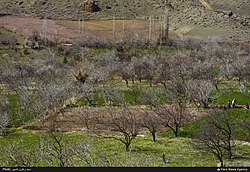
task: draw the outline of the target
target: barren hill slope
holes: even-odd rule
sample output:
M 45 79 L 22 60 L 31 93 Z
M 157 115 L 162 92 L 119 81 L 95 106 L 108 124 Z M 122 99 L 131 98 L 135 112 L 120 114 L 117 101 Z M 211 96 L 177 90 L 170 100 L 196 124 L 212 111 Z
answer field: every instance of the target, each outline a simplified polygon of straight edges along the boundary
M 149 15 L 153 15 L 156 21 L 161 15 L 164 15 L 165 7 L 168 9 L 168 14 L 170 14 L 170 29 L 180 33 L 180 35 L 185 35 L 207 37 L 214 37 L 239 41 L 250 41 L 250 0 L 172 0 L 168 0 L 167 5 L 165 0 L 98 0 L 98 7 L 101 11 L 93 12 L 87 12 L 82 9 L 82 6 L 85 0 L 59 0 L 55 1 L 51 0 L 0 0 L 0 14 L 4 15 L 8 14 L 23 15 L 27 15 L 40 18 L 58 19 L 79 20 L 77 19 L 88 20 L 111 19 L 114 17 L 119 18 L 133 19 L 137 18 L 142 19 L 147 19 Z M 205 2 L 211 6 L 211 9 L 206 8 L 202 2 Z

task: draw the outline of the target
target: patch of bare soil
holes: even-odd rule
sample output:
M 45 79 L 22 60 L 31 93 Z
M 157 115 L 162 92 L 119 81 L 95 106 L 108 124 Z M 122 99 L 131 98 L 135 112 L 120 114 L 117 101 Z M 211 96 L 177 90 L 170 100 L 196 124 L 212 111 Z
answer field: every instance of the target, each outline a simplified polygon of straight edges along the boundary
M 88 126 L 92 126 L 89 128 L 98 128 L 98 132 L 100 129 L 103 131 L 101 126 L 102 122 L 108 120 L 110 117 L 110 109 L 108 109 L 104 107 L 91 107 L 90 111 L 86 111 L 86 108 L 70 108 L 64 109 L 63 113 L 57 113 L 53 115 L 47 116 L 45 120 L 40 121 L 24 127 L 25 129 L 36 130 L 48 130 L 52 129 L 56 131 L 68 132 L 72 132 L 76 131 L 79 132 L 92 131 L 87 129 L 86 124 L 87 119 L 92 118 L 97 116 L 98 117 L 93 120 L 98 120 L 99 126 L 94 122 L 93 124 L 90 119 L 88 122 Z M 128 109 L 130 113 L 134 113 L 136 116 L 137 120 L 141 121 L 143 117 L 146 113 L 155 113 L 155 112 L 149 109 L 142 107 L 144 108 L 136 107 L 132 107 Z M 199 116 L 205 115 L 209 112 L 207 111 L 197 111 L 193 109 L 189 109 L 192 114 L 194 118 L 192 119 L 194 120 Z M 119 108 L 115 109 L 117 112 L 122 109 Z M 86 113 L 91 111 L 91 113 L 87 114 Z
M 79 116 L 81 109 L 79 108 L 74 108 L 70 109 L 66 109 L 63 113 L 57 113 L 53 115 L 47 116 L 45 120 L 42 120 L 34 124 L 29 125 L 23 128 L 26 128 L 24 129 L 37 130 L 48 130 L 52 129 L 58 131 L 66 131 L 64 132 L 73 131 L 83 131 L 87 130 L 87 129 L 83 119 L 82 121 L 80 114 Z
M 87 37 L 100 37 L 108 39 L 113 39 L 113 20 L 91 21 L 85 21 L 83 22 L 62 20 L 40 19 L 31 17 L 9 16 L 2 16 L 0 19 L 0 26 L 19 34 L 24 37 L 30 36 L 34 31 L 38 31 L 42 37 L 46 32 L 48 39 L 53 41 L 57 38 L 59 42 L 74 42 L 74 40 L 82 36 Z M 118 40 L 123 34 L 122 27 L 133 32 L 141 37 L 148 37 L 148 28 L 149 22 L 146 20 L 124 20 L 126 21 L 119 20 L 115 20 L 115 35 Z M 155 37 L 157 34 L 155 32 Z
M 0 17 L 0 25 L 7 29 L 19 34 L 24 37 L 27 37 L 33 33 L 31 32 L 37 31 L 40 33 L 44 33 L 45 27 L 44 29 L 45 24 L 44 20 L 28 17 L 7 16 L 3 16 L 5 17 Z M 71 23 L 64 21 L 59 21 L 47 20 L 48 32 L 48 38 L 52 40 L 53 40 L 57 33 L 60 41 L 70 41 L 78 36 L 77 27 L 73 28 Z

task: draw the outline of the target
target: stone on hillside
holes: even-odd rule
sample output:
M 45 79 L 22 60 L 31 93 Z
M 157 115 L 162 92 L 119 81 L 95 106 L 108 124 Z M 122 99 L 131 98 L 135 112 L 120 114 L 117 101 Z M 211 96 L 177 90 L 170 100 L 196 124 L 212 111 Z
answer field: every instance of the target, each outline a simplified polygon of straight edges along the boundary
M 81 6 L 80 8 L 84 11 L 89 12 L 96 12 L 100 11 L 100 7 L 98 5 L 98 1 L 96 0 L 86 0 Z

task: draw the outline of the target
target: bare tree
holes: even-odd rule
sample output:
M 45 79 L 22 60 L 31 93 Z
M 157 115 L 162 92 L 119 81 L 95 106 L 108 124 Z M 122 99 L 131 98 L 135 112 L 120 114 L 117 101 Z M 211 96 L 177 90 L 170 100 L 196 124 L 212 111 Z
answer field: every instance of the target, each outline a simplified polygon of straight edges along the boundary
M 46 78 L 41 77 L 40 81 L 37 86 L 38 102 L 39 100 L 40 105 L 38 108 L 43 112 L 40 117 L 45 118 L 44 114 L 45 115 L 50 115 L 50 113 L 62 112 L 64 103 L 65 101 L 73 96 L 72 90 L 75 91 L 71 87 L 69 80 L 64 79 L 59 76 L 55 79 L 53 75 L 49 77 L 47 74 Z
M 250 140 L 250 120 L 241 120 L 236 122 L 240 123 L 239 124 L 243 126 L 243 131 L 241 131 L 239 132 L 246 133 L 246 135 L 245 140 L 249 142 Z
M 177 76 L 178 77 L 172 77 L 168 86 L 166 90 L 166 92 L 169 98 L 169 101 L 173 104 L 177 104 L 181 107 L 186 105 L 188 99 L 187 84 L 185 79 L 181 77 Z
M 32 118 L 36 116 L 38 113 L 36 104 L 37 105 L 38 105 L 37 101 L 37 97 L 35 96 L 36 88 L 36 79 L 35 68 L 40 68 L 40 65 L 32 64 L 28 59 L 27 61 L 18 63 L 12 63 L 8 61 L 5 62 L 3 66 L 1 66 L 1 81 L 8 86 L 10 90 L 12 95 L 17 95 L 17 106 L 15 110 L 11 109 L 10 108 L 10 112 L 15 120 L 15 125 L 19 125 L 23 123 L 23 119 L 27 120 Z
M 156 141 L 156 136 L 157 132 L 159 132 L 161 128 L 161 123 L 159 117 L 154 111 L 150 111 L 149 109 L 144 109 L 143 112 L 142 126 L 148 129 L 148 130 L 151 134 L 154 142 Z
M 170 128 L 170 130 L 174 132 L 175 137 L 178 137 L 179 129 L 186 123 L 191 121 L 192 120 L 192 116 L 185 105 L 172 104 L 170 105 L 163 105 L 156 108 L 155 112 L 158 114 L 162 121 L 162 126 L 163 124 L 166 128 Z
M 87 129 L 88 130 L 94 129 L 96 124 L 97 124 L 99 120 L 98 115 L 98 114 L 93 108 L 92 106 L 92 108 L 88 107 L 89 108 L 83 108 L 79 109 L 79 111 L 78 115 L 80 119 L 84 122 L 85 126 Z
M 3 157 L 5 157 L 5 162 L 6 166 L 10 166 L 25 167 L 34 167 L 38 166 L 38 163 L 41 162 L 42 158 L 42 153 L 39 147 L 35 147 L 32 151 L 31 149 L 27 149 L 27 146 L 31 146 L 31 145 L 27 145 L 21 144 L 13 143 L 4 147 L 4 151 L 2 153 Z
M 157 57 L 153 60 L 155 60 L 155 65 L 156 69 L 155 70 L 154 81 L 155 83 L 159 83 L 163 84 L 163 85 L 167 90 L 167 86 L 166 83 L 169 79 L 170 80 L 171 73 L 170 72 L 170 65 L 167 59 L 163 57 L 159 57 L 158 59 Z
M 207 152 L 209 152 L 215 155 L 220 162 L 220 166 L 223 167 L 224 165 L 224 151 L 222 147 L 222 144 L 220 140 L 220 137 L 216 130 L 207 124 L 204 124 L 202 127 L 203 129 L 199 131 L 199 132 L 196 137 L 197 137 L 196 140 L 197 142 L 195 146 L 196 149 L 201 150 Z
M 17 39 L 13 36 L 9 38 L 9 47 L 17 52 Z
M 5 97 L 0 95 L 0 135 L 1 135 L 5 136 L 6 130 L 8 126 L 10 123 L 10 105 L 8 99 Z
M 162 100 L 161 99 L 165 100 L 164 99 L 164 98 L 166 95 L 165 89 L 160 87 L 150 87 L 152 88 L 144 89 L 142 88 L 140 92 L 139 99 L 140 103 L 142 104 L 149 105 L 151 109 L 154 108 L 155 108 L 160 105 Z
M 47 137 L 41 137 L 40 140 L 40 146 L 44 154 L 44 158 L 50 166 L 54 166 L 54 165 L 62 167 L 68 167 L 73 166 L 73 158 L 75 154 L 71 143 L 66 139 L 65 138 L 64 134 L 62 133 L 49 132 Z
M 203 80 L 191 80 L 193 81 L 189 81 L 187 88 L 189 95 L 191 101 L 195 104 L 197 108 L 201 108 L 199 107 L 202 106 L 205 108 L 208 108 L 210 103 L 212 102 L 214 98 L 213 98 L 211 94 L 213 90 L 213 85 L 209 81 Z
M 136 76 L 139 81 L 142 82 L 143 79 L 147 80 L 149 82 L 150 86 L 152 86 L 154 74 L 154 70 L 155 68 L 153 60 L 147 57 L 143 57 L 142 59 L 138 59 L 135 63 L 134 65 L 135 71 Z
M 106 125 L 110 130 L 111 132 L 111 136 L 108 137 L 111 138 L 112 138 L 121 142 L 125 145 L 126 151 L 128 152 L 131 150 L 129 149 L 132 142 L 136 137 L 138 134 L 139 130 L 141 126 L 140 120 L 138 119 L 137 114 L 135 109 L 128 109 L 128 107 L 124 106 L 120 108 L 122 109 L 120 110 L 108 108 L 108 111 L 110 118 L 107 120 Z M 123 138 L 119 137 L 120 136 L 116 134 L 119 133 L 123 135 Z
M 105 87 L 104 91 L 103 92 L 103 97 L 105 105 L 112 106 L 119 106 L 123 104 L 124 102 L 124 93 L 113 85 L 111 83 L 109 86 Z
M 197 61 L 199 62 L 194 62 L 193 65 L 192 71 L 191 75 L 193 79 L 209 80 L 213 85 L 216 89 L 217 90 L 219 90 L 218 86 L 219 82 L 219 67 L 218 64 L 220 63 L 215 61 L 214 63 L 207 61 Z
M 234 146 L 233 138 L 234 134 L 232 126 L 232 123 L 230 119 L 226 113 L 219 113 L 219 114 L 215 112 L 215 113 L 207 117 L 206 119 L 200 127 L 196 137 L 196 143 L 195 145 L 197 149 L 212 153 L 217 157 L 221 164 L 221 166 L 224 166 L 224 160 L 223 158 L 226 154 L 230 160 L 231 159 L 233 155 L 232 151 Z
M 242 82 L 244 83 L 249 77 L 249 57 L 239 57 L 235 58 L 232 64 L 232 77 L 234 77 L 238 79 L 239 84 L 242 84 Z
M 179 53 L 175 55 L 173 59 L 169 60 L 171 72 L 171 76 L 174 77 L 180 77 L 183 82 L 184 85 L 185 81 L 190 79 L 192 66 L 193 64 L 193 60 L 191 56 L 190 58 L 190 54 Z
M 132 81 L 134 84 L 135 76 L 135 70 L 134 66 L 132 62 L 127 62 L 126 64 L 125 62 L 120 71 L 120 74 L 123 80 L 125 80 L 127 86 L 129 86 L 129 80 L 133 80 Z
M 75 150 L 74 150 L 76 157 L 76 159 L 83 163 L 85 167 L 86 166 L 92 167 L 96 166 L 96 162 L 93 158 L 92 153 L 91 155 L 92 151 L 93 145 L 90 143 L 82 141 L 78 142 L 77 142 L 74 147 Z M 103 159 L 106 159 L 106 157 L 105 155 Z
M 76 83 L 78 82 L 81 85 L 86 84 L 84 83 L 88 80 L 87 79 L 90 75 L 92 71 L 94 66 L 87 60 L 82 62 L 72 69 L 72 72 L 70 73 L 72 76 L 73 81 Z

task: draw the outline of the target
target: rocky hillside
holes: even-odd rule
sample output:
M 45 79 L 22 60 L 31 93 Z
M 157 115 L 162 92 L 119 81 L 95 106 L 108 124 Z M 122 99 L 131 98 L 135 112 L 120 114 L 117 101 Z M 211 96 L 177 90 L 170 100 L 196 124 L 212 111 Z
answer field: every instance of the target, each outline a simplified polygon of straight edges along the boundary
M 165 0 L 103 0 L 93 1 L 98 10 L 91 9 L 89 10 L 85 8 L 93 8 L 83 3 L 87 0 L 56 0 L 58 1 L 50 0 L 0 0 L 0 14 L 30 15 L 34 17 L 56 19 L 66 19 L 75 20 L 82 19 L 86 20 L 95 19 L 110 19 L 114 17 L 119 18 L 124 18 L 129 19 L 138 18 L 147 19 L 151 13 L 157 20 L 164 12 L 166 6 L 168 10 L 168 14 L 170 14 L 170 26 L 172 30 L 176 30 L 183 33 L 196 36 L 195 33 L 201 33 L 202 36 L 209 37 L 210 35 L 222 38 L 228 38 L 232 40 L 249 41 L 250 39 L 250 0 L 171 0 L 167 0 L 167 5 Z M 201 2 L 206 2 L 211 8 L 210 10 Z
M 149 2 L 152 0 L 98 0 L 97 4 L 100 9 L 100 11 L 93 13 L 85 11 L 81 8 L 85 0 L 56 0 L 58 1 L 50 0 L 0 0 L 1 8 L 0 13 L 13 14 L 27 14 L 36 16 L 41 17 L 45 17 L 55 19 L 70 19 L 77 20 L 79 16 L 86 19 L 92 19 L 109 18 L 115 16 L 117 17 L 134 18 L 136 17 L 147 16 L 153 9 Z

